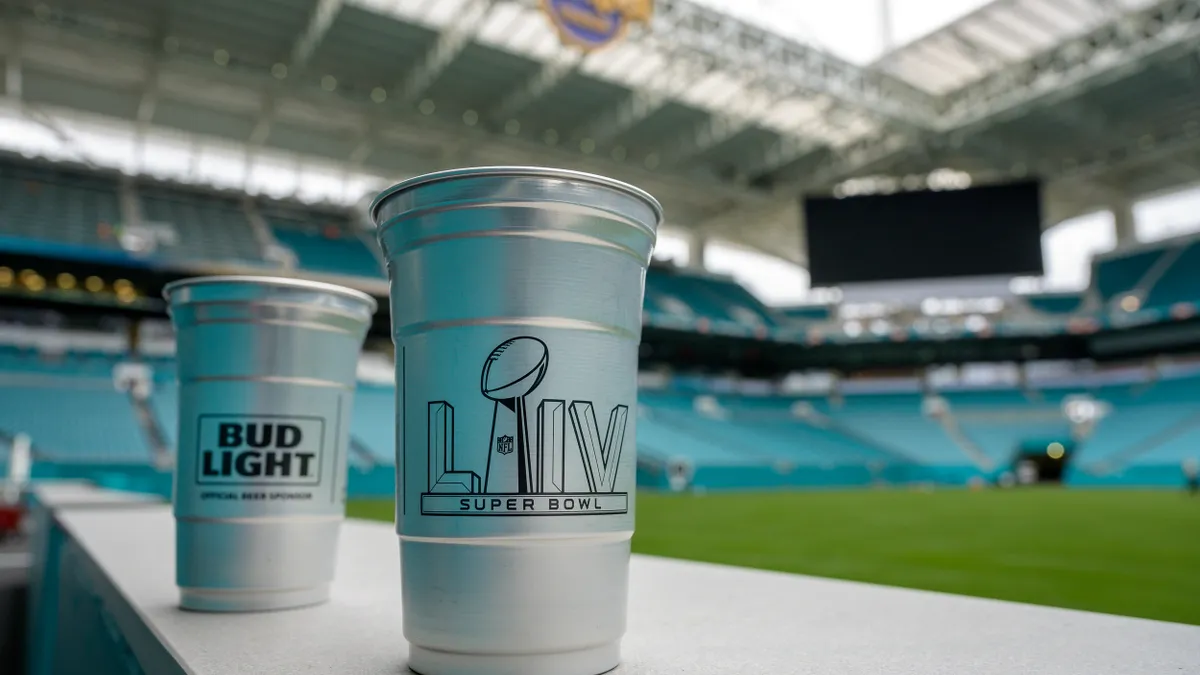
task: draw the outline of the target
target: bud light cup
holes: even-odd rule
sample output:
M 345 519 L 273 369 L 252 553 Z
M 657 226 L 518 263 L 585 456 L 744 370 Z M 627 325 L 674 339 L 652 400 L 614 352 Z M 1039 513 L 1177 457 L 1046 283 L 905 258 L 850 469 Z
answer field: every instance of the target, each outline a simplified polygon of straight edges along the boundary
M 334 572 L 338 532 L 344 516 L 349 428 L 358 357 L 375 308 L 374 299 L 360 292 L 328 284 L 287 279 L 224 276 L 181 280 L 164 289 L 177 335 L 179 395 L 178 444 L 174 491 L 176 530 L 176 572 L 183 608 L 205 611 L 249 611 L 283 609 L 326 601 Z
M 613 180 L 576 172 L 537 168 L 496 167 L 442 172 L 411 179 L 380 194 L 371 209 L 388 262 L 398 384 L 397 515 L 403 579 L 404 633 L 410 644 L 410 668 L 423 675 L 594 675 L 616 667 L 625 623 L 630 538 L 634 527 L 636 372 L 645 274 L 661 218 L 661 206 L 646 192 Z

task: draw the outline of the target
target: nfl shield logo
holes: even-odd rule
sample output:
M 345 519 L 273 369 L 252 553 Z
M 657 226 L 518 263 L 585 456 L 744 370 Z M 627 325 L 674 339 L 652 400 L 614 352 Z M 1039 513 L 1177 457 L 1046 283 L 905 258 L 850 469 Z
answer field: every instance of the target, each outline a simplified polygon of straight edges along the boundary
M 508 435 L 504 435 L 497 438 L 496 448 L 498 453 L 502 455 L 507 455 L 513 452 L 513 437 Z

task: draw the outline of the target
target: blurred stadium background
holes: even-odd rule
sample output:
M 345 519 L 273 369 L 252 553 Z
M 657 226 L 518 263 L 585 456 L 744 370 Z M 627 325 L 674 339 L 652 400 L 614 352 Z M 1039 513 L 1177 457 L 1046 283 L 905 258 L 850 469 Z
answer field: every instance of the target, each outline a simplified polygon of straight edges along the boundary
M 386 278 L 363 205 L 392 181 L 440 168 L 489 164 L 535 164 L 587 170 L 632 182 L 658 196 L 669 214 L 646 286 L 638 426 L 641 551 L 1200 623 L 1200 501 L 1179 496 L 1200 453 L 1200 0 L 844 0 L 838 3 L 732 0 L 283 0 L 184 2 L 176 0 L 2 0 L 0 9 L 0 458 L 32 452 L 34 477 L 80 477 L 116 487 L 169 494 L 177 422 L 173 340 L 159 291 L 170 280 L 206 273 L 272 274 L 333 281 L 387 298 Z M 352 434 L 351 513 L 389 519 L 394 463 L 394 386 L 388 312 L 382 310 L 362 360 Z

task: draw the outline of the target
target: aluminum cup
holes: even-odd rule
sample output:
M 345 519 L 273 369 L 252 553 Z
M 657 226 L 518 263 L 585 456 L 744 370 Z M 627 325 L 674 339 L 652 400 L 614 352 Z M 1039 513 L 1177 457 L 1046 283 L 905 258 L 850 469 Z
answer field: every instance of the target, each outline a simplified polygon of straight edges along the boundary
M 383 192 L 370 207 L 389 268 L 398 389 L 397 521 L 403 578 L 404 634 L 410 643 L 410 668 L 423 675 L 594 675 L 616 667 L 625 626 L 630 539 L 634 530 L 636 375 L 645 274 L 662 216 L 659 204 L 647 193 L 618 181 L 578 172 L 539 168 L 495 167 L 440 172 L 409 180 Z
M 163 290 L 176 331 L 180 406 L 174 501 L 176 521 L 176 572 L 182 608 L 205 611 L 250 611 L 284 609 L 326 601 L 333 576 L 339 527 L 344 518 L 349 428 L 358 357 L 376 305 L 371 296 L 331 284 L 263 277 L 222 276 L 181 280 Z

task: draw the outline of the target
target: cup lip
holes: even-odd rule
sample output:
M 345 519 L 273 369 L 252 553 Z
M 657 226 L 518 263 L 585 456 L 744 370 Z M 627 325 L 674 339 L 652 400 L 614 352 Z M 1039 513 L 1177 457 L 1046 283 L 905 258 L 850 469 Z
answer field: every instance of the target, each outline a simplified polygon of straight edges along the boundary
M 618 190 L 641 200 L 650 206 L 655 215 L 654 227 L 660 226 L 664 219 L 663 209 L 659 201 L 648 192 L 636 186 L 619 180 L 596 174 L 574 170 L 549 167 L 509 165 L 468 167 L 438 171 L 409 178 L 383 190 L 372 201 L 368 210 L 371 219 L 378 229 L 381 225 L 378 221 L 378 211 L 384 202 L 399 193 L 427 184 L 462 178 L 483 177 L 542 177 L 566 179 L 590 183 L 599 186 Z
M 212 275 L 180 279 L 164 285 L 162 293 L 163 298 L 170 303 L 172 294 L 183 288 L 215 284 L 244 284 L 287 288 L 325 292 L 362 302 L 367 305 L 373 314 L 378 308 L 378 304 L 374 297 L 362 291 L 335 284 L 313 280 L 281 277 L 250 275 Z

